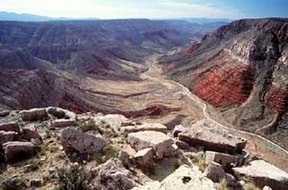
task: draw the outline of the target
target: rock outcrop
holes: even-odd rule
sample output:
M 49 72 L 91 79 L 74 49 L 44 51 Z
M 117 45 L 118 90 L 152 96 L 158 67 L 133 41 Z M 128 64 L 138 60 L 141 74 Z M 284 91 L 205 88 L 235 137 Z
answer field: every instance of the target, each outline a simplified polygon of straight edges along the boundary
M 207 190 L 216 190 L 212 181 L 204 176 L 200 171 L 194 168 L 188 167 L 190 166 L 182 165 L 184 166 L 180 166 L 177 170 L 162 181 L 160 182 L 156 182 L 144 185 L 145 186 L 136 187 L 132 189 L 135 190 L 150 190 L 154 189 L 161 190 L 173 190 L 177 189 L 186 190 L 196 189 Z
M 288 183 L 288 173 L 287 173 L 268 163 L 262 160 L 253 160 L 248 166 L 233 168 L 233 170 L 236 176 L 240 178 L 242 177 L 246 177 L 252 179 L 255 184 L 259 187 L 263 188 L 265 186 L 269 186 L 273 189 L 276 189 L 283 190 L 287 189 Z
M 173 141 L 171 138 L 164 134 L 160 132 L 152 131 L 140 131 L 142 132 L 130 133 L 128 135 L 128 143 L 134 148 L 138 151 L 147 148 L 153 148 L 158 159 L 162 159 L 164 156 L 168 156 L 172 154 L 173 149 L 172 148 Z
M 35 147 L 32 143 L 28 142 L 15 141 L 11 141 L 3 144 L 2 147 L 4 151 L 4 154 L 6 162 L 10 162 L 12 161 L 19 160 L 33 156 L 35 153 Z
M 13 131 L 18 133 L 20 132 L 20 128 L 18 123 L 16 122 L 10 122 L 6 123 L 1 123 L 0 126 L 0 131 Z
M 230 169 L 233 167 L 237 166 L 241 166 L 245 163 L 245 159 L 243 155 L 239 154 L 232 155 L 224 153 L 210 151 L 206 151 L 206 161 L 209 162 L 213 162 L 211 161 L 221 164 L 224 169 Z
M 51 122 L 51 127 L 54 128 L 62 128 L 76 126 L 77 124 L 75 120 L 71 119 L 58 119 Z
M 241 155 L 237 150 L 243 148 L 245 143 L 241 145 L 241 140 L 216 127 L 208 125 L 202 121 L 197 122 L 193 128 L 179 126 L 174 128 L 174 135 L 172 126 L 169 131 L 164 125 L 155 123 L 151 125 L 144 122 L 134 121 L 118 114 L 108 115 L 100 113 L 91 113 L 77 114 L 71 113 L 73 117 L 67 117 L 65 110 L 52 108 L 53 113 L 46 108 L 40 108 L 48 113 L 48 117 L 43 120 L 22 121 L 21 111 L 11 111 L 11 115 L 0 118 L 0 147 L 0 165 L 2 186 L 9 189 L 33 189 L 37 188 L 42 189 L 91 189 L 100 190 L 153 189 L 157 190 L 182 189 L 210 189 L 227 188 L 237 190 L 249 185 L 242 178 L 250 178 L 258 187 L 268 186 L 281 189 L 287 185 L 287 173 L 263 161 L 252 161 L 247 150 L 242 150 Z M 197 127 L 201 126 L 203 131 L 210 135 L 210 139 L 206 136 L 197 135 L 194 137 L 201 137 L 202 141 L 191 144 L 181 140 L 181 135 L 188 133 L 194 134 L 191 130 L 199 132 Z M 142 131 L 122 133 L 120 129 L 124 126 L 141 126 Z M 215 145 L 215 150 L 219 148 L 218 152 L 204 150 L 210 146 L 202 146 L 203 136 L 208 143 L 221 144 L 221 146 Z M 66 126 L 70 122 L 76 125 L 72 127 L 62 128 Z M 12 123 L 14 127 L 7 127 Z M 156 130 L 145 130 L 147 128 Z
M 121 128 L 121 132 L 123 133 L 127 133 L 143 131 L 157 131 L 165 133 L 167 133 L 167 127 L 161 124 L 155 123 L 146 123 L 144 124 L 138 125 L 134 125 L 122 126 Z
M 192 146 L 202 146 L 207 150 L 213 150 L 215 151 L 232 153 L 241 152 L 243 148 L 244 149 L 247 142 L 246 140 L 236 136 L 232 135 L 226 130 L 213 124 L 206 121 L 207 120 L 202 120 L 191 126 L 192 127 L 185 132 L 183 132 L 178 135 L 179 139 L 185 142 L 186 142 Z
M 48 115 L 45 108 L 35 108 L 33 109 L 27 110 L 23 110 L 20 112 L 21 116 L 24 121 L 31 121 L 44 120 L 48 118 Z
M 194 94 L 217 108 L 217 112 L 222 116 L 220 119 L 240 128 L 246 130 L 256 132 L 269 137 L 276 142 L 287 148 L 288 146 L 286 124 L 288 119 L 287 115 L 288 95 L 287 91 L 288 77 L 287 73 L 288 37 L 288 20 L 279 18 L 270 18 L 268 19 L 246 19 L 238 20 L 221 27 L 216 31 L 205 36 L 200 43 L 192 43 L 190 49 L 168 56 L 163 56 L 160 61 L 167 74 L 173 79 L 183 84 Z
M 81 153 L 86 153 L 90 154 L 97 153 L 101 152 L 103 149 L 107 144 L 106 140 L 104 140 L 101 136 L 97 136 L 92 134 L 88 134 L 78 131 L 75 129 L 69 127 L 64 129 L 63 129 L 61 133 L 61 143 L 62 145 L 67 151 L 72 150 L 76 150 L 80 152 Z
M 18 133 L 11 131 L 0 131 L 0 146 L 4 143 L 11 141 L 13 141 L 17 139 L 18 137 Z
M 94 169 L 93 169 L 92 173 L 96 176 L 92 183 L 92 189 L 95 190 L 127 190 L 131 189 L 137 185 L 136 181 L 137 179 L 130 171 L 125 168 L 124 167 L 119 159 L 113 158 L 101 165 Z
M 215 162 L 211 162 L 205 170 L 204 173 L 205 176 L 210 179 L 214 182 L 220 182 L 224 177 L 225 179 L 225 172 L 221 165 Z
M 148 168 L 148 169 L 152 167 L 154 163 L 154 152 L 153 148 L 147 148 L 143 149 L 139 151 L 133 156 L 133 160 L 136 165 L 140 166 L 140 168 Z

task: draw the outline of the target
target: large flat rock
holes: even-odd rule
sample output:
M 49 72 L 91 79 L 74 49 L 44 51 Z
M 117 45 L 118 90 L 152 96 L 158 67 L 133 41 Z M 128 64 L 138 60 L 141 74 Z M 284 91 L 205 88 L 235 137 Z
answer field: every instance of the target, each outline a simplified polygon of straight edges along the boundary
M 231 134 L 225 129 L 210 122 L 206 120 L 201 120 L 196 123 L 190 127 L 187 131 L 183 132 L 178 135 L 179 139 L 190 144 L 192 146 L 203 146 L 205 150 L 209 150 L 221 152 L 233 153 L 240 152 L 244 149 L 247 142 L 246 140 Z
M 0 123 L 0 131 L 11 131 L 18 132 L 19 134 L 20 130 L 20 127 L 17 122 L 8 122 L 6 123 Z
M 123 133 L 127 133 L 143 131 L 157 131 L 165 133 L 167 132 L 167 128 L 166 126 L 159 123 L 143 123 L 145 124 L 138 125 L 122 126 L 121 128 L 121 132 Z
M 5 158 L 7 162 L 18 160 L 30 157 L 34 155 L 35 153 L 35 147 L 32 143 L 28 142 L 14 141 L 10 141 L 12 142 L 7 142 L 2 145 L 2 147 L 4 151 Z
M 54 128 L 62 128 L 76 126 L 77 124 L 75 120 L 71 119 L 57 119 L 51 122 L 51 127 Z
M 130 133 L 128 135 L 128 141 L 131 146 L 138 151 L 142 149 L 149 148 L 153 148 L 155 152 L 157 158 L 160 159 L 164 157 L 165 156 L 169 156 L 172 152 L 172 148 L 173 140 L 168 136 L 160 132 L 152 131 L 140 131 L 142 132 Z
M 17 139 L 18 135 L 18 133 L 13 131 L 0 131 L 0 146 L 4 143 L 11 141 L 13 141 Z
M 127 190 L 131 189 L 137 185 L 136 181 L 137 179 L 138 178 L 133 175 L 133 173 L 125 168 L 120 160 L 116 158 L 112 158 L 105 162 L 106 163 L 100 165 L 96 168 L 91 170 L 91 172 L 95 177 L 93 180 L 92 185 L 92 189 L 95 190 Z
M 209 179 L 204 176 L 201 171 L 198 170 L 185 165 L 184 165 L 182 166 L 181 166 L 170 175 L 161 182 L 156 182 L 148 183 L 143 186 L 139 186 L 132 189 L 134 190 L 216 190 L 216 188 L 214 188 L 214 183 Z
M 106 140 L 99 136 L 98 136 L 91 134 L 87 134 L 70 127 L 69 127 L 62 130 L 61 135 L 61 143 L 65 150 L 73 149 L 78 151 L 81 153 L 86 153 L 90 154 L 97 153 L 103 150 L 103 149 L 107 144 Z
M 23 120 L 26 121 L 31 121 L 44 120 L 48 118 L 48 113 L 47 113 L 45 108 L 35 108 L 28 110 L 24 110 L 20 111 L 20 114 Z
M 242 177 L 246 177 L 250 178 L 254 181 L 257 186 L 262 188 L 265 186 L 269 186 L 273 189 L 282 190 L 287 190 L 288 184 L 288 173 L 262 160 L 255 160 L 249 163 L 249 165 L 242 167 L 233 168 L 233 170 L 236 176 L 241 178 Z
M 228 154 L 224 153 L 217 152 L 211 151 L 206 151 L 206 161 L 209 162 L 215 162 L 221 164 L 224 169 L 231 169 L 233 167 L 238 166 L 242 166 L 244 164 L 245 160 L 244 156 L 239 154 L 233 155 Z

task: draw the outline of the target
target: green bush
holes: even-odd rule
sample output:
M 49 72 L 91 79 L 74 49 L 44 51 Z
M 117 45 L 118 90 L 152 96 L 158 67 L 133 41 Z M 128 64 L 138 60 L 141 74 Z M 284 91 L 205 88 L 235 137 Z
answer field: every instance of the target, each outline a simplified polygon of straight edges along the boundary
M 69 168 L 65 168 L 59 169 L 57 171 L 57 176 L 59 184 L 58 186 L 58 190 L 87 190 L 88 188 L 87 182 L 88 176 L 88 175 L 81 166 L 77 165 L 73 165 Z

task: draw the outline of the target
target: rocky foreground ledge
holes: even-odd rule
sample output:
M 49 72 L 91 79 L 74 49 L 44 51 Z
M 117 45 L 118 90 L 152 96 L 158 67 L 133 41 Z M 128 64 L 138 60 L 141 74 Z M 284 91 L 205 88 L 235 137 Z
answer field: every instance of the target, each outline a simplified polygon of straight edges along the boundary
M 288 174 L 272 165 L 258 158 L 245 150 L 246 140 L 230 134 L 225 130 L 204 120 L 197 122 L 188 128 L 177 124 L 171 132 L 166 126 L 158 123 L 144 123 L 131 120 L 121 115 L 108 115 L 88 113 L 78 115 L 70 111 L 54 107 L 17 111 L 1 111 L 0 116 L 0 178 L 1 184 L 0 189 L 6 190 L 15 189 L 56 189 L 71 190 L 75 189 L 112 190 L 158 190 L 222 189 L 266 189 L 288 189 Z

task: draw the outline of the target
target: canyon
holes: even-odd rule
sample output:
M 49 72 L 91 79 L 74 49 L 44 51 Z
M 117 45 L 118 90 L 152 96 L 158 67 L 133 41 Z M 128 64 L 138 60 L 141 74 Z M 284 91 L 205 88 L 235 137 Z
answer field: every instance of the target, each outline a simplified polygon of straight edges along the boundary
M 288 96 L 287 85 L 288 19 L 244 19 L 225 24 L 219 23 L 196 24 L 181 20 L 148 20 L 142 19 L 120 20 L 23 22 L 0 21 L 0 124 L 15 121 L 24 129 L 32 125 L 36 127 L 44 141 L 43 146 L 61 145 L 54 153 L 66 159 L 53 160 L 51 150 L 45 158 L 55 164 L 59 161 L 63 165 L 64 160 L 70 164 L 74 150 L 79 163 L 85 160 L 85 170 L 94 171 L 86 168 L 86 160 L 91 164 L 89 155 L 97 156 L 98 152 L 86 152 L 89 147 L 85 143 L 92 143 L 94 147 L 102 143 L 105 148 L 107 140 L 125 152 L 123 148 L 129 145 L 129 152 L 133 148 L 132 161 L 144 171 L 150 168 L 149 163 L 163 158 L 174 159 L 170 145 L 177 149 L 182 146 L 189 147 L 189 152 L 177 152 L 176 158 L 181 160 L 181 165 L 190 159 L 195 161 L 202 152 L 208 157 L 210 151 L 216 151 L 224 157 L 243 155 L 247 150 L 254 159 L 247 161 L 246 166 L 263 165 L 270 163 L 278 167 L 274 172 L 286 176 L 279 168 L 287 172 L 288 147 L 287 132 Z M 105 159 L 106 162 L 95 169 L 107 171 L 106 166 L 111 164 L 127 175 L 129 179 L 124 179 L 131 187 L 139 182 L 119 165 L 118 161 Z M 234 188 L 241 188 L 239 174 L 244 171 L 241 163 L 238 167 L 231 161 L 228 169 L 222 166 L 227 174 L 232 173 L 238 180 Z M 8 158 L 0 152 L 0 161 L 4 162 L 2 170 L 7 180 L 11 173 L 4 170 L 6 166 L 15 172 L 20 172 L 12 165 L 6 165 Z M 46 115 L 41 119 L 27 122 L 23 116 L 26 112 L 39 117 L 38 112 Z M 270 186 L 283 188 L 287 182 L 271 179 Z M 235 141 L 240 141 L 241 147 L 238 152 L 228 147 Z M 257 186 L 264 187 L 262 179 L 268 176 L 254 177 Z M 69 134 L 74 139 L 84 139 L 82 145 L 69 142 Z M 15 139 L 23 141 L 21 129 L 18 137 L 6 143 L 13 148 Z M 156 180 L 168 186 L 166 171 L 162 171 L 166 176 Z M 207 189 L 213 189 L 213 184 L 207 178 Z M 45 184 L 45 188 L 51 188 L 50 180 Z M 3 132 L 2 136 L 9 138 L 10 133 Z M 129 171 L 134 169 L 129 158 Z M 183 167 L 179 167 L 179 171 L 190 172 Z M 173 133 L 180 124 L 180 132 Z M 214 188 L 222 182 L 216 180 Z M 215 140 L 213 134 L 222 136 Z M 198 156 L 188 156 L 195 151 Z M 155 139 L 150 139 L 149 134 L 155 135 Z M 201 173 L 194 172 L 200 179 Z M 71 115 L 62 117 L 64 112 Z M 121 150 L 116 152 L 119 158 Z M 227 143 L 228 148 L 220 143 Z M 93 178 L 95 185 L 98 178 Z M 146 184 L 146 180 L 139 183 Z

